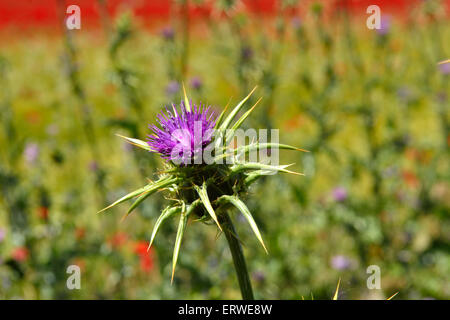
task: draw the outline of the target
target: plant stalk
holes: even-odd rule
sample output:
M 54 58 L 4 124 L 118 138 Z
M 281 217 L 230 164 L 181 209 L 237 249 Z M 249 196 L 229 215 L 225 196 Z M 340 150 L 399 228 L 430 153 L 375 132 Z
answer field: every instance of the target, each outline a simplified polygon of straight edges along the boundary
M 232 256 L 235 269 L 237 275 L 240 288 L 243 300 L 254 300 L 253 292 L 247 268 L 245 259 L 241 245 L 235 229 L 233 224 L 228 214 L 225 212 L 220 215 L 222 222 L 221 222 Z

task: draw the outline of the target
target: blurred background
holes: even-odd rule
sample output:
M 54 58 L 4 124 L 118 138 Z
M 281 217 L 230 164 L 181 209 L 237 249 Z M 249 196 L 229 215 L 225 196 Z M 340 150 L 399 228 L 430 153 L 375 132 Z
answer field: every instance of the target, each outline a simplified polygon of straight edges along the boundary
M 270 254 L 266 255 L 238 212 L 233 215 L 243 246 L 257 299 L 331 299 L 340 277 L 341 281 L 340 299 L 385 299 L 398 291 L 397 299 L 450 299 L 450 220 L 449 120 L 450 64 L 437 63 L 450 58 L 450 1 L 428 0 L 357 1 L 195 0 L 12 1 L 0 0 L 0 299 L 240 299 L 240 293 L 226 241 L 212 227 L 190 222 L 184 238 L 173 285 L 169 284 L 177 221 L 164 225 L 150 253 L 146 250 L 153 225 L 166 202 L 160 193 L 151 197 L 122 223 L 127 203 L 100 215 L 95 212 L 155 176 L 155 169 L 163 163 L 157 156 L 127 145 L 116 133 L 144 140 L 158 111 L 167 104 L 180 101 L 183 82 L 192 98 L 220 110 L 230 101 L 235 104 L 258 84 L 254 99 L 264 97 L 246 127 L 280 129 L 280 141 L 312 151 L 308 154 L 280 151 L 280 163 L 295 163 L 294 170 L 306 173 L 304 177 L 275 175 L 254 184 L 246 201 L 261 230 Z M 65 29 L 66 8 L 73 3 L 81 8 L 81 30 Z M 381 30 L 368 30 L 366 8 L 374 4 L 381 7 Z M 368 265 L 379 265 L 381 272 L 381 290 L 369 290 L 366 286 Z M 78 265 L 81 270 L 81 290 L 69 290 L 66 285 L 68 265 Z

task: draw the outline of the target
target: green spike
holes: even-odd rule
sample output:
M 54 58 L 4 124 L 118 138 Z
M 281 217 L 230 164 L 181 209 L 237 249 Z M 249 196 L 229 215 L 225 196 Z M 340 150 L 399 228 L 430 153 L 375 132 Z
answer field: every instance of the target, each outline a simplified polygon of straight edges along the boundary
M 138 139 L 126 137 L 119 134 L 115 134 L 118 136 L 125 139 L 127 142 L 131 144 L 146 150 L 149 151 L 153 151 L 149 145 L 144 141 Z
M 215 129 L 219 128 L 219 127 L 221 124 L 224 116 L 231 100 L 231 97 L 230 99 L 225 107 L 217 119 L 215 125 Z
M 292 165 L 293 164 L 287 165 L 274 166 L 260 163 L 247 162 L 249 163 L 238 164 L 234 165 L 230 168 L 233 173 L 235 173 L 248 170 L 254 170 L 273 171 L 277 171 L 298 175 L 304 175 L 303 173 L 299 173 L 284 169 L 288 166 Z
M 249 152 L 261 150 L 259 149 L 276 149 L 293 150 L 298 151 L 309 152 L 308 150 L 297 148 L 296 147 L 284 144 L 274 143 L 254 143 L 256 144 L 251 144 L 239 147 L 235 149 L 231 152 L 222 154 L 216 157 L 215 157 L 214 161 L 220 160 L 221 158 L 225 158 L 234 154 L 245 154 Z
M 262 98 L 259 98 L 256 103 L 245 113 L 237 120 L 230 130 L 226 130 L 228 131 L 226 136 L 225 145 L 228 145 L 229 141 L 233 138 L 234 134 L 236 131 L 248 117 L 253 111 Z
M 233 196 L 225 195 L 223 196 L 219 197 L 218 202 L 225 201 L 230 203 L 234 205 L 244 216 L 250 225 L 257 238 L 263 247 L 266 253 L 268 254 L 268 252 L 261 235 L 256 223 L 253 218 L 248 208 L 243 201 L 241 201 L 237 196 Z
M 239 112 L 243 105 L 250 97 L 256 89 L 258 87 L 255 87 L 242 101 L 238 103 L 238 104 L 232 111 L 220 126 L 219 128 L 222 130 L 223 130 L 227 129 L 233 119 L 237 114 Z
M 157 232 L 164 221 L 176 214 L 182 211 L 182 207 L 167 207 L 167 208 L 163 210 L 161 214 L 158 218 L 154 225 L 149 245 L 147 251 L 150 250 L 151 247 L 157 233 Z
M 126 214 L 123 219 L 127 217 L 133 210 L 149 196 L 159 190 L 177 182 L 181 180 L 182 179 L 176 178 L 171 178 L 173 179 L 159 181 L 155 182 L 151 188 L 140 195 L 137 199 L 128 210 Z
M 221 231 L 222 231 L 222 229 L 218 221 L 217 217 L 211 204 L 207 193 L 207 187 L 205 181 L 202 186 L 203 187 L 194 186 L 194 187 L 207 211 L 215 222 Z
M 338 300 L 339 288 L 341 279 L 339 278 L 335 293 L 333 297 L 333 300 Z
M 189 100 L 187 96 L 187 94 L 185 88 L 184 83 L 182 84 L 184 95 L 184 100 L 185 108 L 187 112 L 191 112 L 191 110 Z
M 177 232 L 174 249 L 173 255 L 172 270 L 171 283 L 173 283 L 173 281 L 175 270 L 176 265 L 181 245 L 182 238 L 184 234 L 186 228 L 188 215 L 187 216 L 186 212 L 182 212 L 181 214 Z

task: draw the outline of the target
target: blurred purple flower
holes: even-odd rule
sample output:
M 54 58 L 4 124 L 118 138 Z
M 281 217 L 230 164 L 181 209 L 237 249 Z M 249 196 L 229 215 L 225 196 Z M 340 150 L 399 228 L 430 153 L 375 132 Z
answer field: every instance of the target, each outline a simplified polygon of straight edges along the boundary
M 381 35 L 385 35 L 388 33 L 389 33 L 391 26 L 391 20 L 390 16 L 384 16 L 384 14 L 381 18 L 380 25 L 380 29 L 376 29 L 378 34 Z
M 331 265 L 333 269 L 338 270 L 346 270 L 351 268 L 353 264 L 352 260 L 347 257 L 343 255 L 335 255 L 337 256 L 333 256 L 331 260 Z
M 447 98 L 447 93 L 443 91 L 437 93 L 436 97 L 438 101 L 438 102 L 442 103 L 446 103 L 448 96 Z
M 48 126 L 46 130 L 47 134 L 53 136 L 57 134 L 58 134 L 59 130 L 58 126 L 56 124 L 52 124 Z
M 169 95 L 173 95 L 177 93 L 180 89 L 180 86 L 178 82 L 173 80 L 174 81 L 170 81 L 168 85 L 166 87 L 166 94 Z
M 203 84 L 200 78 L 198 77 L 192 77 L 190 81 L 190 84 L 192 88 L 196 90 L 200 90 Z
M 98 163 L 95 161 L 91 161 L 89 164 L 89 170 L 90 170 L 94 172 L 98 170 Z
M 412 94 L 411 90 L 408 87 L 404 86 L 397 90 L 397 95 L 401 101 L 402 101 L 405 103 L 409 102 L 411 100 Z
M 0 229 L 0 243 L 4 240 L 6 233 L 4 229 Z
M 241 51 L 241 55 L 242 59 L 246 61 L 250 60 L 253 56 L 253 51 L 251 47 L 247 46 L 245 46 Z
M 302 25 L 302 19 L 301 21 L 300 17 L 294 17 L 293 19 L 292 17 L 291 23 L 295 30 L 296 29 L 297 29 L 301 27 Z
M 450 74 L 450 63 L 441 63 L 443 64 L 439 64 L 439 69 L 441 73 L 441 74 L 446 75 Z
M 347 191 L 344 187 L 336 187 L 332 192 L 333 197 L 335 201 L 340 202 L 344 201 L 347 197 L 348 196 Z
M 175 33 L 173 28 L 171 27 L 165 27 L 161 32 L 161 36 L 166 40 L 173 40 L 174 38 Z
M 261 271 L 254 271 L 252 275 L 254 280 L 257 282 L 263 282 L 265 279 L 266 278 L 264 273 Z
M 28 164 L 34 164 L 39 154 L 39 146 L 35 143 L 27 143 L 26 147 L 25 145 L 24 155 L 25 159 Z

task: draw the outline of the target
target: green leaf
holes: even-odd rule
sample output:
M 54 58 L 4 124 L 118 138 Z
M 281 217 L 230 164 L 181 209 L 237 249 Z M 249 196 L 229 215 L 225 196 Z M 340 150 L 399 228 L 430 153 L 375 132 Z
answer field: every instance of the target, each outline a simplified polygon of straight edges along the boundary
M 225 201 L 230 203 L 234 205 L 244 216 L 250 225 L 257 238 L 263 247 L 266 252 L 267 254 L 268 252 L 261 235 L 256 223 L 253 218 L 249 210 L 243 201 L 241 201 L 237 196 L 233 196 L 225 195 L 223 196 L 219 197 L 218 202 Z
M 256 89 L 256 86 L 242 101 L 238 103 L 238 104 L 232 111 L 225 120 L 220 126 L 220 130 L 224 130 L 227 129 L 233 119 L 237 114 L 239 112 L 243 105 L 250 97 Z
M 164 221 L 176 214 L 182 211 L 182 207 L 168 207 L 163 210 L 161 214 L 158 218 L 154 225 L 150 241 L 147 251 L 150 250 L 151 247 L 157 233 L 157 232 Z
M 175 270 L 176 265 L 181 245 L 182 238 L 184 234 L 186 228 L 188 216 L 185 211 L 181 213 L 181 214 L 177 232 L 174 249 L 173 255 L 172 270 L 171 283 L 173 283 L 173 281 Z
M 164 180 L 160 180 L 154 183 L 151 188 L 150 188 L 141 194 L 128 210 L 126 215 L 125 215 L 123 219 L 127 217 L 133 210 L 149 196 L 161 189 L 180 181 L 182 179 L 176 178 L 170 178 L 172 179 Z
M 127 142 L 131 144 L 146 150 L 149 151 L 154 152 L 148 144 L 147 142 L 141 140 L 120 135 L 121 134 L 115 134 L 118 136 L 125 139 Z
M 210 202 L 207 192 L 207 187 L 205 181 L 202 186 L 203 187 L 194 186 L 194 187 L 207 211 L 218 226 L 221 231 L 222 231 L 222 229 L 218 221 L 217 217 L 213 208 Z

